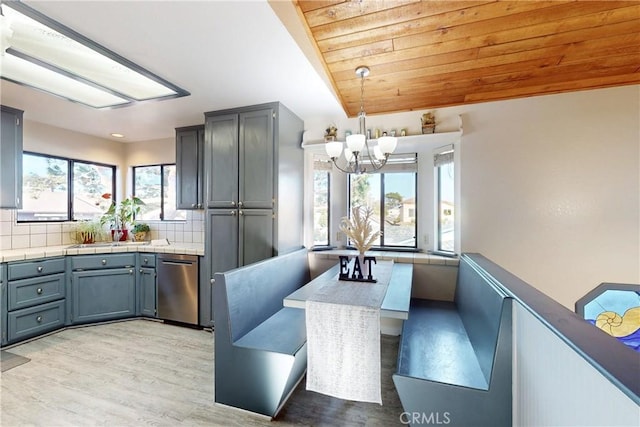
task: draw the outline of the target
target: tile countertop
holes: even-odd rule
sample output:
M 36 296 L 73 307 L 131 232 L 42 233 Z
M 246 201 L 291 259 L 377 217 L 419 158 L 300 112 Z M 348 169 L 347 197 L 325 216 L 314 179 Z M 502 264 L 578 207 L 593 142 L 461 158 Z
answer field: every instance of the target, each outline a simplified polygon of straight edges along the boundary
M 429 264 L 436 265 L 459 266 L 459 257 L 447 257 L 433 254 L 416 252 L 372 251 L 367 251 L 366 256 L 374 256 L 379 260 L 392 260 L 398 263 Z M 357 250 L 339 249 L 322 251 L 314 251 L 310 252 L 317 258 L 336 259 L 340 256 L 353 256 L 357 255 Z
M 109 253 L 136 252 L 169 253 L 174 253 L 204 256 L 204 243 L 173 243 L 169 245 L 157 245 L 128 243 L 118 246 L 103 246 L 74 248 L 75 245 L 38 247 L 32 248 L 5 250 L 0 251 L 0 262 L 7 262 L 70 255 L 79 255 Z

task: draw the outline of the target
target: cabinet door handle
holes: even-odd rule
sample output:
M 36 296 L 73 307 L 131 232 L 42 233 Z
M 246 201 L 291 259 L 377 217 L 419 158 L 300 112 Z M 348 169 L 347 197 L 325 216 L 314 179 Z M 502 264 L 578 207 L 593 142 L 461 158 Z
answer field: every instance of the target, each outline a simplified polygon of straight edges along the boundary
M 43 320 L 41 315 L 38 315 L 36 318 L 36 322 L 39 323 L 43 322 L 41 321 Z
M 141 269 L 138 271 L 141 273 L 143 273 L 143 270 Z
M 144 263 L 147 264 L 148 262 L 148 258 L 144 258 Z
M 102 265 L 106 265 L 107 264 L 107 260 L 106 259 L 102 259 L 101 261 Z
M 215 283 L 215 279 L 213 277 L 211 280 L 210 278 L 210 283 L 213 285 Z
M 231 201 L 231 205 L 235 207 L 236 206 L 236 202 L 235 201 Z
M 196 208 L 197 205 L 195 204 L 191 204 L 192 209 L 193 208 Z
M 235 216 L 236 215 L 236 211 L 232 211 L 230 212 L 231 216 Z
M 42 272 L 43 271 L 43 267 L 42 266 L 38 266 L 37 269 L 38 272 Z
M 36 291 L 38 295 L 42 294 L 43 293 L 43 289 L 41 288 L 37 288 L 37 291 Z
M 243 211 L 241 210 L 240 209 L 239 214 L 240 216 L 244 215 Z
M 243 206 L 243 202 L 239 201 L 241 202 L 238 202 L 238 207 L 242 208 Z
M 129 272 L 130 275 L 132 275 L 134 271 L 132 270 L 134 269 L 130 269 Z

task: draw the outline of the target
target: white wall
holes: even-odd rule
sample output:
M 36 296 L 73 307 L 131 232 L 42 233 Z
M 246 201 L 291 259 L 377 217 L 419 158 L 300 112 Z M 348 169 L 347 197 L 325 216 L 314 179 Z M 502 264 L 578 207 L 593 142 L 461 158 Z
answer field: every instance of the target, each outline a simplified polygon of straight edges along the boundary
M 640 157 L 640 86 L 621 87 L 507 101 L 470 106 L 466 114 L 466 125 L 462 154 L 462 249 L 468 252 L 479 252 L 573 310 L 575 301 L 601 282 L 640 283 Z
M 572 310 L 576 300 L 601 282 L 640 283 L 640 86 L 621 87 L 479 104 L 436 110 L 437 132 L 456 130 L 458 114 L 463 118 L 464 134 L 458 147 L 461 195 L 458 208 L 461 226 L 461 251 L 479 252 L 531 284 Z M 433 239 L 433 181 L 433 177 L 421 174 L 419 184 L 419 223 L 420 246 L 424 247 L 424 234 Z M 368 117 L 367 127 L 386 129 L 407 127 L 410 134 L 419 133 L 421 110 L 416 112 Z M 305 140 L 320 139 L 327 124 L 336 123 L 341 139 L 345 129 L 356 130 L 357 119 L 321 118 L 305 122 Z M 334 225 L 346 212 L 333 216 Z

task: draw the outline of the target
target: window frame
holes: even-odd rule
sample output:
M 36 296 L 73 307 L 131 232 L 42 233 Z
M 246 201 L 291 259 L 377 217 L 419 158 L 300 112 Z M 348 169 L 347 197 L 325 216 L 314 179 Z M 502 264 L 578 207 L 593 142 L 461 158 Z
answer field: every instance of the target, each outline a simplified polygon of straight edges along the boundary
M 76 162 L 79 163 L 98 166 L 102 167 L 111 168 L 112 172 L 111 186 L 112 190 L 110 194 L 112 195 L 112 200 L 115 200 L 117 190 L 116 183 L 116 175 L 117 169 L 116 165 L 109 164 L 85 160 L 30 151 L 23 151 L 23 163 L 24 161 L 24 155 L 27 155 L 66 161 L 67 165 L 67 219 L 57 220 L 20 220 L 16 213 L 16 219 L 17 223 L 30 223 L 34 224 L 72 222 L 76 222 L 80 220 L 74 219 L 74 209 L 73 202 L 75 193 L 74 174 L 74 166 Z M 24 179 L 24 163 L 23 165 L 23 181 Z
M 456 187 L 456 174 L 455 147 L 451 145 L 442 147 L 434 152 L 434 193 L 435 197 L 434 204 L 435 229 L 436 237 L 434 240 L 434 252 L 449 255 L 456 255 L 456 236 L 458 229 L 455 213 L 456 199 L 457 194 Z M 453 218 L 453 251 L 442 247 L 442 230 L 442 193 L 441 178 L 443 171 L 443 166 L 451 165 L 453 169 L 453 205 L 454 209 Z M 446 156 L 448 153 L 451 158 L 449 162 L 439 164 L 436 159 L 440 156 Z
M 386 173 L 384 172 L 376 172 L 375 175 L 380 175 L 380 218 L 381 228 L 380 245 L 373 246 L 370 251 L 381 251 L 390 250 L 400 252 L 419 252 L 418 241 L 418 219 L 419 205 L 418 201 L 419 193 L 418 186 L 419 182 L 418 177 L 418 169 L 414 171 L 399 171 Z M 386 197 L 384 176 L 388 174 L 395 174 L 398 173 L 414 173 L 414 189 L 415 211 L 414 234 L 414 246 L 401 245 L 385 244 L 385 238 L 384 228 L 385 220 L 385 203 Z M 347 174 L 347 203 L 348 217 L 351 218 L 351 176 L 354 174 Z M 347 238 L 347 249 L 356 249 L 350 243 Z
M 332 173 L 331 169 L 323 170 L 314 168 L 313 171 L 314 176 L 313 177 L 314 200 L 313 201 L 313 224 L 312 228 L 313 232 L 312 235 L 315 236 L 315 174 L 318 172 L 326 173 L 327 177 L 327 202 L 326 206 L 327 214 L 327 235 L 326 244 L 316 244 L 314 236 L 312 249 L 332 248 L 331 241 L 331 228 L 332 224 L 331 217 L 331 193 L 332 177 Z
M 144 221 L 154 221 L 177 222 L 185 222 L 185 220 L 177 219 L 165 219 L 165 214 L 164 197 L 165 193 L 164 172 L 166 166 L 173 166 L 177 168 L 176 163 L 160 163 L 154 164 L 132 166 L 132 177 L 131 186 L 133 195 L 136 196 L 136 169 L 141 168 L 160 167 L 160 218 L 156 219 L 149 219 Z

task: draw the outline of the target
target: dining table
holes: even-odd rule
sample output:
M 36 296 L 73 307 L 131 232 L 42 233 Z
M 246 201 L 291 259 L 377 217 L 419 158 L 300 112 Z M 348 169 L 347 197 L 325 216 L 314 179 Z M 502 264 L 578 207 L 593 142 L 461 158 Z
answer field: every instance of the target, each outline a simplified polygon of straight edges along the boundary
M 401 334 L 402 321 L 408 318 L 411 295 L 413 268 L 413 263 L 399 263 L 388 260 L 380 260 L 373 265 L 374 273 L 380 266 L 391 265 L 391 274 L 385 295 L 380 307 L 381 334 L 397 336 Z M 338 279 L 340 266 L 337 264 L 310 281 L 305 285 L 289 295 L 283 301 L 283 306 L 305 309 L 307 300 L 321 289 L 330 286 L 338 286 L 343 282 Z
M 397 264 L 390 260 L 375 261 L 369 264 L 371 271 L 367 270 L 367 281 L 362 280 L 363 276 L 356 277 L 358 259 L 352 259 L 350 264 L 345 259 L 288 296 L 282 301 L 285 307 L 305 309 L 307 341 L 307 369 L 306 386 L 308 390 L 347 400 L 382 404 L 381 383 L 380 335 L 383 331 L 383 320 L 394 324 L 385 332 L 400 335 L 403 320 L 408 318 L 413 268 L 413 264 Z

